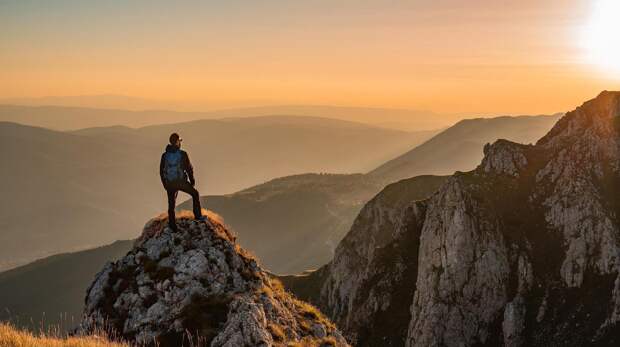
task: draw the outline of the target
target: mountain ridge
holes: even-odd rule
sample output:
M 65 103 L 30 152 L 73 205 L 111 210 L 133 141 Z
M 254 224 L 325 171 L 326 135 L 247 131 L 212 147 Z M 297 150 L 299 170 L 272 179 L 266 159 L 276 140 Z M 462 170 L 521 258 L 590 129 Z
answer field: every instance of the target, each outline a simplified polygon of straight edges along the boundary
M 521 143 L 531 143 L 535 142 L 548 132 L 559 118 L 559 114 L 548 116 L 518 116 L 514 117 L 504 116 L 492 118 L 478 118 L 461 120 L 451 127 L 443 131 L 427 141 L 397 157 L 390 160 L 370 171 L 369 175 L 388 183 L 420 174 L 429 174 L 442 175 L 451 174 L 455 171 L 469 171 L 484 157 L 481 149 L 485 144 L 502 138 Z
M 620 92 L 605 92 L 567 114 L 535 145 L 523 145 L 501 139 L 484 147 L 484 159 L 474 171 L 455 173 L 431 198 L 399 204 L 396 209 L 377 200 L 383 193 L 366 205 L 337 249 L 333 261 L 314 273 L 282 279 L 290 288 L 316 304 L 334 320 L 353 344 L 360 346 L 386 345 L 391 346 L 518 346 L 575 345 L 614 346 L 620 343 L 620 230 L 619 223 L 620 207 L 615 193 L 620 190 Z M 304 287 L 320 288 L 317 293 L 302 292 Z M 392 317 L 391 324 L 381 324 Z M 375 329 L 365 329 L 375 324 Z
M 0 120 L 18 121 L 25 124 L 43 126 L 59 130 L 75 130 L 81 128 L 101 126 L 126 125 L 137 127 L 157 124 L 204 119 L 220 119 L 246 117 L 255 117 L 275 115 L 288 115 L 304 117 L 320 116 L 328 118 L 360 123 L 370 126 L 398 130 L 406 129 L 410 131 L 421 130 L 426 131 L 448 126 L 453 123 L 452 118 L 438 121 L 430 121 L 425 117 L 431 113 L 396 109 L 325 106 L 275 106 L 238 108 L 207 111 L 176 111 L 163 108 L 149 109 L 127 109 L 123 107 L 106 107 L 102 108 L 84 105 L 26 105 L 15 103 L 8 103 L 0 101 Z

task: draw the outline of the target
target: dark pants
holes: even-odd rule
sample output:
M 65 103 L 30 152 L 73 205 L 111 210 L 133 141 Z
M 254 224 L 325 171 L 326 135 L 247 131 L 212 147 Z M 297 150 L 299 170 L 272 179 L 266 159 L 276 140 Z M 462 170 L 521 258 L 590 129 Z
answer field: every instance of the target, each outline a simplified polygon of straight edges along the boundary
M 171 182 L 166 185 L 166 188 L 168 200 L 168 208 L 169 224 L 172 229 L 176 229 L 175 212 L 176 199 L 178 191 L 182 191 L 188 194 L 192 197 L 193 205 L 193 211 L 195 218 L 202 216 L 199 196 L 199 192 L 187 181 L 182 181 L 180 182 Z

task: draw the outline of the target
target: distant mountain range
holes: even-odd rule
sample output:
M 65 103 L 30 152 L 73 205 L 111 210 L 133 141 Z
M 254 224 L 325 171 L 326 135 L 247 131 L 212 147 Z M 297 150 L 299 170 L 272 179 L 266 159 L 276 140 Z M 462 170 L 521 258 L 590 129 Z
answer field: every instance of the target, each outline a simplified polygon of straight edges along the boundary
M 425 174 L 444 175 L 451 174 L 455 171 L 469 171 L 482 159 L 483 155 L 481 148 L 487 143 L 491 143 L 498 139 L 504 139 L 525 144 L 534 143 L 544 135 L 555 124 L 562 114 L 557 114 L 552 116 L 529 116 L 482 118 L 462 120 L 421 145 L 416 147 L 394 159 L 387 162 L 370 172 L 369 175 L 388 183 L 409 177 Z
M 196 171 L 197 186 L 202 193 L 224 193 L 233 192 L 277 177 L 306 172 L 358 172 L 376 165 L 430 137 L 431 133 L 411 133 L 372 127 L 357 123 L 321 118 L 295 117 L 263 117 L 250 119 L 206 120 L 133 129 L 124 127 L 90 128 L 72 132 L 62 132 L 0 121 L 0 154 L 6 163 L 0 167 L 0 188 L 7 198 L 0 201 L 0 269 L 59 252 L 82 249 L 133 237 L 131 230 L 136 230 L 144 220 L 164 210 L 166 206 L 165 195 L 158 176 L 159 159 L 170 133 L 177 130 L 185 139 L 184 146 L 188 150 Z
M 177 109 L 175 103 L 167 101 L 160 101 L 151 99 L 115 94 L 94 94 L 92 95 L 54 96 L 30 97 L 22 97 L 4 98 L 0 99 L 0 104 L 9 105 L 34 106 L 52 106 L 74 108 L 105 109 L 126 110 L 137 111 L 150 110 Z
M 59 130 L 73 130 L 82 128 L 121 125 L 132 127 L 139 127 L 167 123 L 176 123 L 201 119 L 239 118 L 273 116 L 323 117 L 406 131 L 426 131 L 448 127 L 463 117 L 440 115 L 431 112 L 400 109 L 329 106 L 313 105 L 289 105 L 236 108 L 206 111 L 194 108 L 190 111 L 160 104 L 137 99 L 109 96 L 91 97 L 24 99 L 8 99 L 0 100 L 0 121 L 7 121 Z
M 184 139 L 183 146 L 189 153 L 197 172 L 198 187 L 206 193 L 213 194 L 231 193 L 279 177 L 310 172 L 351 173 L 367 171 L 393 157 L 425 141 L 435 135 L 437 131 L 409 132 L 372 127 L 359 123 L 316 117 L 266 116 L 246 118 L 232 118 L 217 120 L 202 120 L 180 123 L 149 126 L 136 129 L 121 127 L 106 127 L 82 129 L 73 133 L 125 148 L 144 148 L 144 156 L 158 160 L 169 134 L 177 131 Z

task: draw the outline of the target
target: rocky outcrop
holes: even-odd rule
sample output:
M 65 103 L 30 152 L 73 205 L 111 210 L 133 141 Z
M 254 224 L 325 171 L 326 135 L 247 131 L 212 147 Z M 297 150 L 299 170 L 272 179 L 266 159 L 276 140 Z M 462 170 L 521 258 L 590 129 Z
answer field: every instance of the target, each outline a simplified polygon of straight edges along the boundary
M 498 140 L 492 145 L 486 144 L 483 149 L 484 155 L 485 155 L 479 168 L 486 173 L 490 173 L 510 175 L 514 177 L 518 176 L 520 171 L 527 166 L 528 162 L 525 153 L 526 149 L 530 146 L 518 146 L 517 144 L 504 140 Z
M 450 180 L 430 201 L 428 211 L 421 231 L 419 252 L 417 285 L 411 310 L 412 315 L 410 323 L 408 337 L 415 336 L 415 345 L 422 346 L 462 344 L 472 345 L 477 341 L 486 341 L 489 328 L 495 320 L 497 313 L 507 301 L 507 288 L 510 269 L 508 250 L 504 247 L 505 241 L 500 229 L 501 225 L 493 212 L 484 208 L 471 191 L 467 181 L 457 175 Z
M 282 277 L 284 284 L 301 297 L 319 305 L 336 322 L 339 327 L 347 332 L 347 339 L 353 344 L 362 341 L 374 346 L 389 346 L 392 340 L 399 340 L 402 345 L 407 330 L 410 305 L 412 301 L 411 290 L 415 285 L 416 268 L 410 264 L 417 262 L 417 251 L 420 226 L 415 221 L 423 221 L 427 209 L 424 203 L 415 202 L 431 195 L 446 181 L 447 177 L 433 176 L 421 176 L 389 185 L 365 206 L 354 223 L 350 231 L 337 248 L 334 260 L 324 267 L 308 275 Z
M 620 346 L 620 92 L 605 92 L 564 116 L 549 133 L 534 145 L 523 145 L 501 140 L 484 148 L 485 157 L 479 167 L 471 172 L 454 174 L 433 196 L 421 201 L 405 200 L 394 206 L 382 202 L 383 191 L 362 210 L 352 229 L 338 247 L 333 261 L 319 272 L 322 280 L 320 296 L 315 298 L 318 305 L 340 325 L 347 337 L 360 346 L 583 346 Z
M 212 216 L 205 221 L 195 221 L 182 216 L 177 222 L 179 229 L 175 232 L 165 226 L 166 218 L 157 218 L 147 223 L 142 236 L 127 255 L 115 263 L 108 263 L 98 275 L 87 292 L 84 315 L 79 331 L 83 333 L 103 330 L 113 337 L 143 345 L 176 346 L 192 343 L 199 345 L 222 346 L 282 346 L 295 343 L 312 346 L 347 346 L 346 342 L 334 325 L 312 306 L 296 299 L 283 289 L 280 283 L 263 272 L 256 260 L 241 248 L 227 229 Z

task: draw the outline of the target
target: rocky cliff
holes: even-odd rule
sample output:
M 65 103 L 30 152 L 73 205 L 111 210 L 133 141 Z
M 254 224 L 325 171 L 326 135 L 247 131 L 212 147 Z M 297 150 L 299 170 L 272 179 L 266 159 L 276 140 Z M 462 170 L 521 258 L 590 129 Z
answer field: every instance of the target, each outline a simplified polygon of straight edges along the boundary
M 178 221 L 179 229 L 176 233 L 166 226 L 166 218 L 157 218 L 147 223 L 142 236 L 127 255 L 115 263 L 108 263 L 98 275 L 87 291 L 84 315 L 79 331 L 84 334 L 103 330 L 110 336 L 139 344 L 166 346 L 194 345 L 227 346 L 282 346 L 286 345 L 331 346 L 348 346 L 337 328 L 314 307 L 293 297 L 282 288 L 281 284 L 264 273 L 256 260 L 240 247 L 225 226 L 211 216 L 205 221 L 197 221 L 181 216 Z
M 351 342 L 359 346 L 585 346 L 619 346 L 620 339 L 620 92 L 605 92 L 566 115 L 535 145 L 524 145 L 501 140 L 485 147 L 482 163 L 472 172 L 454 174 L 432 197 L 420 201 L 402 200 L 395 204 L 385 203 L 385 197 L 394 194 L 387 189 L 365 206 L 348 234 L 337 248 L 333 261 L 312 275 L 301 277 L 291 287 L 300 289 L 305 281 L 321 289 L 309 297 L 339 325 Z

